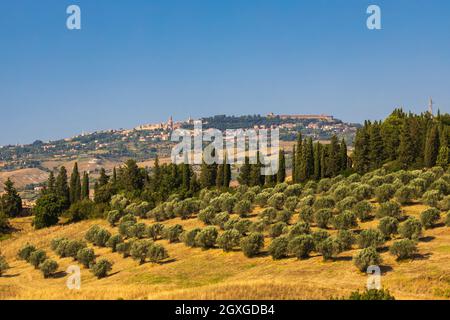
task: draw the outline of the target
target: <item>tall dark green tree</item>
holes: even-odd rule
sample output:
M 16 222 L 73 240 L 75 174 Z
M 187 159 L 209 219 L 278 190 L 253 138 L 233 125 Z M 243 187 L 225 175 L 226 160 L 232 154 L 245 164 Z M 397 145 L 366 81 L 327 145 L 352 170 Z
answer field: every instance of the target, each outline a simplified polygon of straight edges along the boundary
M 46 188 L 45 192 L 50 193 L 55 193 L 55 182 L 56 184 L 55 177 L 53 171 L 51 171 L 49 177 L 47 181 Z
M 379 124 L 376 122 L 370 126 L 369 133 L 369 158 L 370 166 L 369 164 L 370 169 L 375 169 L 380 168 L 383 162 L 384 158 L 383 153 L 384 155 L 384 147 Z
M 61 202 L 61 206 L 64 210 L 69 208 L 70 204 L 70 193 L 68 183 L 67 181 L 68 179 L 66 168 L 62 166 L 59 171 L 55 184 L 55 195 L 60 198 Z
M 189 163 L 186 162 L 182 164 L 182 188 L 185 190 L 189 190 L 191 177 L 193 173 L 192 172 L 191 165 L 190 167 Z
M 239 174 L 237 179 L 240 185 L 250 185 L 251 166 L 249 162 L 249 158 L 247 157 L 245 157 L 244 164 L 243 163 L 239 169 Z
M 411 135 L 410 122 L 406 117 L 403 122 L 403 125 L 401 130 L 399 150 L 398 151 L 398 156 L 399 164 L 405 169 L 409 167 L 414 163 L 416 156 L 414 153 L 415 149 Z
M 340 164 L 339 149 L 340 151 L 339 143 L 337 137 L 333 135 L 330 143 L 328 146 L 327 176 L 333 177 L 339 174 L 341 166 Z
M 224 183 L 224 169 L 225 165 L 223 164 L 219 164 L 218 166 L 216 180 L 216 186 L 219 188 L 223 187 Z
M 427 134 L 425 147 L 424 154 L 424 163 L 426 167 L 432 167 L 436 165 L 437 158 L 439 151 L 439 138 L 438 129 L 437 125 L 433 124 L 429 129 Z
M 286 167 L 285 154 L 283 149 L 280 149 L 279 152 L 279 159 L 277 177 L 277 181 L 278 183 L 282 183 L 285 182 L 286 178 Z
M 100 174 L 98 181 L 98 185 L 101 187 L 104 186 L 108 184 L 110 178 L 109 177 L 106 173 L 105 169 L 101 167 Z M 115 169 L 114 167 L 114 171 L 115 173 Z
M 353 156 L 352 157 L 354 168 L 358 173 L 363 174 L 369 171 L 371 166 L 370 161 L 370 138 L 368 132 L 368 123 L 366 122 L 363 128 L 358 129 L 355 137 L 354 148 Z
M 2 212 L 10 217 L 16 217 L 20 215 L 22 211 L 22 200 L 14 186 L 14 183 L 8 178 L 4 184 L 4 195 L 0 199 L 0 212 Z
M 143 172 L 138 166 L 135 160 L 130 159 L 125 162 L 125 166 L 123 168 L 122 181 L 126 191 L 138 191 L 143 189 L 145 177 Z
M 296 151 L 296 147 L 294 144 L 292 152 L 292 180 L 295 184 L 296 180 Z
M 90 188 L 89 185 L 90 181 L 89 180 L 89 175 L 87 172 L 83 172 L 83 177 L 81 189 L 81 198 L 82 200 L 87 199 L 89 199 Z
M 341 170 L 341 172 L 346 171 L 348 168 L 348 163 L 347 146 L 345 141 L 343 137 L 340 144 L 340 149 L 339 154 Z
M 81 200 L 81 182 L 80 175 L 78 170 L 78 166 L 77 162 L 75 162 L 72 173 L 71 175 L 69 188 L 70 192 L 70 203 L 75 203 Z
M 225 158 L 224 163 L 224 179 L 223 186 L 227 188 L 230 186 L 232 176 L 231 169 L 231 164 L 227 163 L 227 158 Z
M 322 149 L 322 145 L 319 143 L 321 142 L 318 142 L 314 144 L 314 174 L 313 178 L 318 181 L 321 177 L 321 163 Z
M 302 163 L 303 159 L 302 154 L 303 146 L 303 142 L 301 133 L 299 131 L 297 138 L 296 146 L 295 165 L 295 176 L 293 176 L 293 183 L 297 183 L 301 182 L 302 178 Z

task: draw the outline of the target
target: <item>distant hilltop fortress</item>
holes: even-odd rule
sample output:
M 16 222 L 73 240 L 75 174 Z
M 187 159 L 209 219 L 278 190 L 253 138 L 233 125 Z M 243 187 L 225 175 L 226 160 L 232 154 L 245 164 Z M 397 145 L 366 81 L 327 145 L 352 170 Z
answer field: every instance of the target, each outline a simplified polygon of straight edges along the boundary
M 270 113 L 266 116 L 269 118 L 273 118 L 278 117 L 281 119 L 286 120 L 290 119 L 299 120 L 313 120 L 330 121 L 334 121 L 334 117 L 329 115 L 281 115 L 275 115 L 274 113 Z

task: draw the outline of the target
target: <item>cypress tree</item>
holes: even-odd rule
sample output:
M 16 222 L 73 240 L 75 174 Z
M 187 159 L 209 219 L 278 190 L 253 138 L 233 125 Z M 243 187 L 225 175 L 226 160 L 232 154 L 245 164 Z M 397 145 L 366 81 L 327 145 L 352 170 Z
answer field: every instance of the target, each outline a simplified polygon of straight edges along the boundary
M 200 185 L 198 181 L 197 176 L 194 172 L 190 180 L 190 184 L 189 191 L 193 193 L 195 193 L 199 191 L 200 189 Z
M 327 175 L 331 177 L 333 177 L 339 174 L 340 170 L 340 164 L 339 149 L 340 151 L 339 143 L 337 138 L 334 134 L 331 139 L 330 145 L 328 145 L 328 149 L 329 151 L 328 155 L 327 168 Z
M 354 145 L 354 150 L 352 159 L 353 161 L 354 168 L 358 173 L 363 174 L 369 171 L 370 167 L 370 159 L 369 154 L 370 150 L 369 145 L 368 125 L 367 121 L 363 128 L 358 129 L 356 135 Z
M 339 156 L 340 158 L 340 163 L 341 169 L 340 167 L 341 172 L 346 171 L 348 168 L 348 163 L 347 146 L 345 141 L 344 138 L 342 138 L 340 146 Z
M 292 180 L 295 184 L 296 180 L 296 147 L 294 144 L 292 152 Z
M 89 199 L 89 195 L 90 191 L 89 186 L 89 176 L 87 172 L 84 172 L 83 175 L 83 179 L 81 189 L 81 198 L 82 200 L 87 199 Z
M 306 162 L 306 175 L 307 179 L 310 179 L 314 174 L 314 153 L 313 142 L 311 137 L 310 136 L 307 140 L 306 147 L 306 154 L 305 158 Z
M 224 164 L 224 179 L 223 186 L 227 188 L 230 186 L 231 180 L 231 164 L 227 163 L 227 159 L 225 157 Z
M 303 142 L 301 133 L 299 132 L 297 137 L 296 154 L 295 158 L 296 162 L 295 166 L 296 168 L 295 173 L 296 171 L 295 179 L 293 179 L 294 183 L 298 183 L 301 182 L 302 168 L 302 158 Z
M 438 130 L 436 125 L 432 125 L 428 131 L 426 141 L 424 155 L 424 163 L 426 167 L 433 167 L 436 163 L 437 158 L 439 150 L 439 139 Z
M 117 182 L 117 174 L 116 167 L 114 167 L 113 170 L 112 180 L 112 184 L 115 185 Z
M 98 180 L 98 184 L 100 187 L 105 185 L 108 184 L 109 179 L 109 175 L 108 177 L 104 168 L 101 168 L 100 173 L 99 179 Z M 115 169 L 114 167 L 114 171 L 115 173 Z
M 190 182 L 192 174 L 192 172 L 191 168 L 189 164 L 185 162 L 185 163 L 182 164 L 182 188 L 185 190 L 189 190 L 190 188 Z
M 283 149 L 280 149 L 279 152 L 279 162 L 277 176 L 277 182 L 280 183 L 285 182 L 286 176 L 286 169 L 285 158 L 285 154 Z
M 404 168 L 408 168 L 414 163 L 416 155 L 414 153 L 414 147 L 411 135 L 410 124 L 409 120 L 406 117 L 403 122 L 403 126 L 401 132 L 400 138 L 400 142 L 398 154 L 398 158 L 399 162 Z
M 66 168 L 62 166 L 56 179 L 55 186 L 55 191 L 57 196 L 61 199 L 62 203 L 62 209 L 64 210 L 69 208 L 70 204 L 70 194 L 69 187 L 67 181 L 68 180 Z
M 55 179 L 53 171 L 51 171 L 49 176 L 46 187 L 46 192 L 51 194 L 55 193 Z
M 0 200 L 0 213 L 4 213 L 10 217 L 15 217 L 22 213 L 22 200 L 14 186 L 14 183 L 8 178 L 4 185 L 4 194 Z
M 243 166 L 242 164 L 239 171 L 238 182 L 242 185 L 250 185 L 250 178 L 251 170 L 251 166 L 249 163 L 249 158 L 245 156 L 245 160 Z
M 442 168 L 446 169 L 449 163 L 449 149 L 447 145 L 442 145 L 439 152 L 436 163 L 437 165 L 442 167 Z
M 327 159 L 327 150 L 328 150 L 327 146 L 323 146 L 325 147 L 321 147 L 320 160 L 320 177 L 323 178 L 327 177 L 327 171 L 328 173 L 327 164 L 328 160 Z
M 315 180 L 319 180 L 321 177 L 321 165 L 322 147 L 319 141 L 314 145 L 314 178 Z
M 383 157 L 384 149 L 383 142 L 380 130 L 380 126 L 376 122 L 370 126 L 369 135 L 369 157 L 370 169 L 375 169 L 380 168 L 383 162 Z
M 78 170 L 78 166 L 77 162 L 75 162 L 71 176 L 70 180 L 70 184 L 69 188 L 70 192 L 70 203 L 74 203 L 78 202 L 81 198 L 81 184 L 80 175 Z
M 219 164 L 218 167 L 217 171 L 216 184 L 217 187 L 220 188 L 224 186 L 224 171 L 225 165 L 223 164 Z

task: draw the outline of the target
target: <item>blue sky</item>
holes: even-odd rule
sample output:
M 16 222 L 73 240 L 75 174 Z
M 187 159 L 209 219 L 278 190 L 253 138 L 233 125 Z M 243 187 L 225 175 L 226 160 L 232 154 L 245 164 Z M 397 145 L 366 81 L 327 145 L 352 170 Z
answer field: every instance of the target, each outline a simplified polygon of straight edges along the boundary
M 127 1 L 111 0 L 66 1 L 62 0 L 2 0 L 0 4 L 0 144 L 28 143 L 37 139 L 46 140 L 71 136 L 84 131 L 113 128 L 128 128 L 143 123 L 165 121 L 171 114 L 176 119 L 222 114 L 311 113 L 328 113 L 346 121 L 384 118 L 396 105 L 419 112 L 425 109 L 428 98 L 432 96 L 442 111 L 450 111 L 449 79 L 450 75 L 450 2 L 446 0 L 391 0 L 387 1 L 343 0 L 140 0 Z M 369 4 L 378 4 L 382 10 L 382 31 L 369 31 L 366 27 L 366 10 Z M 66 30 L 66 7 L 71 4 L 80 5 L 82 12 L 82 31 Z

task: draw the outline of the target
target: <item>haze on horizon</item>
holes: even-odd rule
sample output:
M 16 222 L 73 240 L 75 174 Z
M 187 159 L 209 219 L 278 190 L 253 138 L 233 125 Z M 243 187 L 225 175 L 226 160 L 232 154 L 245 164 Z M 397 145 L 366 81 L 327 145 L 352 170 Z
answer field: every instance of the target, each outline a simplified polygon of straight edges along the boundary
M 329 114 L 347 122 L 361 122 L 367 119 L 383 119 L 398 105 L 415 112 L 425 111 L 430 97 L 436 102 L 435 108 L 445 112 L 450 111 L 450 91 L 448 85 L 450 70 L 449 14 L 450 4 L 447 0 L 415 1 L 400 0 L 392 1 L 268 0 L 228 1 L 192 0 L 136 0 L 131 3 L 100 0 L 59 1 L 5 0 L 0 5 L 0 37 L 2 45 L 0 52 L 0 145 L 52 140 L 103 129 L 131 128 L 144 123 L 166 121 L 171 115 L 177 120 L 223 114 L 231 115 L 260 114 Z M 80 5 L 82 12 L 82 31 L 69 31 L 66 27 L 66 8 L 72 4 Z M 382 31 L 371 31 L 366 28 L 366 9 L 372 3 L 382 8 Z

